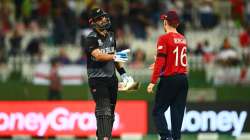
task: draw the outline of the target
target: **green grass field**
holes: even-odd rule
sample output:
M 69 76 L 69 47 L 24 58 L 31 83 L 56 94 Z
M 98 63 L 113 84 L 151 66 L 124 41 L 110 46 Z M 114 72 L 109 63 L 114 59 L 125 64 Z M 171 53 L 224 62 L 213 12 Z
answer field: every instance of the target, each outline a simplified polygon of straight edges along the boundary
M 42 86 L 34 85 L 30 83 L 23 81 L 17 78 L 11 78 L 8 82 L 2 83 L 0 81 L 0 100 L 47 100 L 47 96 L 48 88 L 47 86 Z M 250 101 L 250 86 L 240 86 L 236 85 L 230 86 L 228 85 L 217 87 L 205 82 L 205 76 L 204 72 L 200 71 L 194 71 L 196 72 L 191 72 L 189 78 L 189 82 L 190 88 L 211 88 L 216 90 L 217 101 L 246 101 L 246 102 Z M 79 86 L 64 86 L 62 93 L 63 100 L 87 100 L 91 99 L 87 83 Z M 146 94 L 146 87 L 148 83 L 143 83 L 138 91 L 134 92 L 127 93 L 121 92 L 118 97 L 119 99 L 128 100 L 143 100 L 152 101 L 154 98 L 154 94 Z

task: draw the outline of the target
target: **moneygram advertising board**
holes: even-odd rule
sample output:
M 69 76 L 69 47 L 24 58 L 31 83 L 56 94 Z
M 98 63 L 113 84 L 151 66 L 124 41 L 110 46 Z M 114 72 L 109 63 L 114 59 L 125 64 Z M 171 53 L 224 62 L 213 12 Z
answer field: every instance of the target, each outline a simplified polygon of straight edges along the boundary
M 227 133 L 233 136 L 238 136 L 243 132 L 249 132 L 250 130 L 250 104 L 248 103 L 247 103 L 246 103 L 224 102 L 226 103 L 200 103 L 188 104 L 186 110 L 186 114 L 185 112 L 182 128 L 182 132 L 193 133 L 206 132 L 210 132 Z M 166 118 L 168 124 L 171 124 L 170 117 L 169 109 L 165 114 Z M 168 127 L 171 129 L 171 126 Z
M 42 101 L 2 101 L 0 104 L 0 136 L 23 135 L 39 136 L 40 137 L 46 136 L 65 135 L 86 136 L 95 135 L 96 127 L 96 123 L 94 111 L 94 102 L 90 101 L 60 101 L 56 102 Z M 230 134 L 233 136 L 238 136 L 244 132 L 250 132 L 250 118 L 249 114 L 250 112 L 249 103 L 196 103 L 194 104 L 188 104 L 187 107 L 182 127 L 182 132 L 188 133 L 211 132 L 225 133 Z M 135 133 L 139 134 L 156 133 L 152 121 L 153 121 L 151 113 L 152 109 L 148 107 L 147 102 L 143 101 L 118 101 L 115 113 L 115 120 L 113 128 L 113 135 L 118 136 L 122 134 L 129 133 L 127 134 Z M 165 115 L 168 123 L 170 124 L 170 116 L 168 110 Z
M 40 136 L 38 137 L 44 136 L 67 135 L 84 136 L 95 135 L 96 127 L 96 123 L 94 111 L 94 102 L 90 101 L 60 101 L 56 102 L 40 101 L 5 101 L 0 103 L 0 136 L 7 136 L 23 134 L 22 135 Z M 144 101 L 118 101 L 115 113 L 115 120 L 113 130 L 113 135 L 119 136 L 124 133 L 134 133 L 147 134 L 147 119 L 147 103 Z

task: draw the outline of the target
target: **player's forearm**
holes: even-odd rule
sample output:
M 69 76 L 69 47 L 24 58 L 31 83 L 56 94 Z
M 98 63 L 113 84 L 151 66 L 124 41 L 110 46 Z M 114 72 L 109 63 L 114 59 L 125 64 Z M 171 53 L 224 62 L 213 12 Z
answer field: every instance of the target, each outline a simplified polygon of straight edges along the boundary
M 157 57 L 155 63 L 152 76 L 151 77 L 151 83 L 156 84 L 157 81 L 160 75 L 160 74 L 165 62 L 165 58 L 159 57 Z
M 109 61 L 114 60 L 114 54 L 109 54 L 103 53 L 99 50 L 101 49 L 96 49 L 92 51 L 91 54 L 97 61 Z
M 113 54 L 107 54 L 101 53 L 99 54 L 95 56 L 94 56 L 97 61 L 109 61 L 113 60 L 114 56 Z
M 123 68 L 122 64 L 118 62 L 115 62 L 115 66 L 117 70 L 118 69 Z

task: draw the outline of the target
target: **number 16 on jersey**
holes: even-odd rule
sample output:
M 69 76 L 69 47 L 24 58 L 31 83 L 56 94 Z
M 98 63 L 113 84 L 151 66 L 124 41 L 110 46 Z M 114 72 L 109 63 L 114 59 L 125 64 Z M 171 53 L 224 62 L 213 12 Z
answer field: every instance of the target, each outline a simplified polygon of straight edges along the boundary
M 177 46 L 173 52 L 175 55 L 175 66 L 181 66 L 186 67 L 187 65 L 187 56 L 186 51 L 187 47 L 185 46 L 181 47 Z M 179 51 L 180 49 L 180 53 L 179 55 Z M 180 59 L 180 64 L 179 62 Z

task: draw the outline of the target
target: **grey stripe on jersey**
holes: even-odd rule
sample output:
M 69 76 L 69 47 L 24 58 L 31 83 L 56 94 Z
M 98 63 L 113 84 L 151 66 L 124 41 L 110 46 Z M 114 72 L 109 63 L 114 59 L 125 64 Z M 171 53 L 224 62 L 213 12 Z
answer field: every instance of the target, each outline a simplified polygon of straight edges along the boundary
M 87 71 L 88 75 L 89 78 L 106 77 L 112 77 L 114 73 L 114 71 L 111 72 L 113 73 L 109 73 L 105 72 L 101 69 L 88 68 L 90 69 L 87 70 L 88 72 Z

